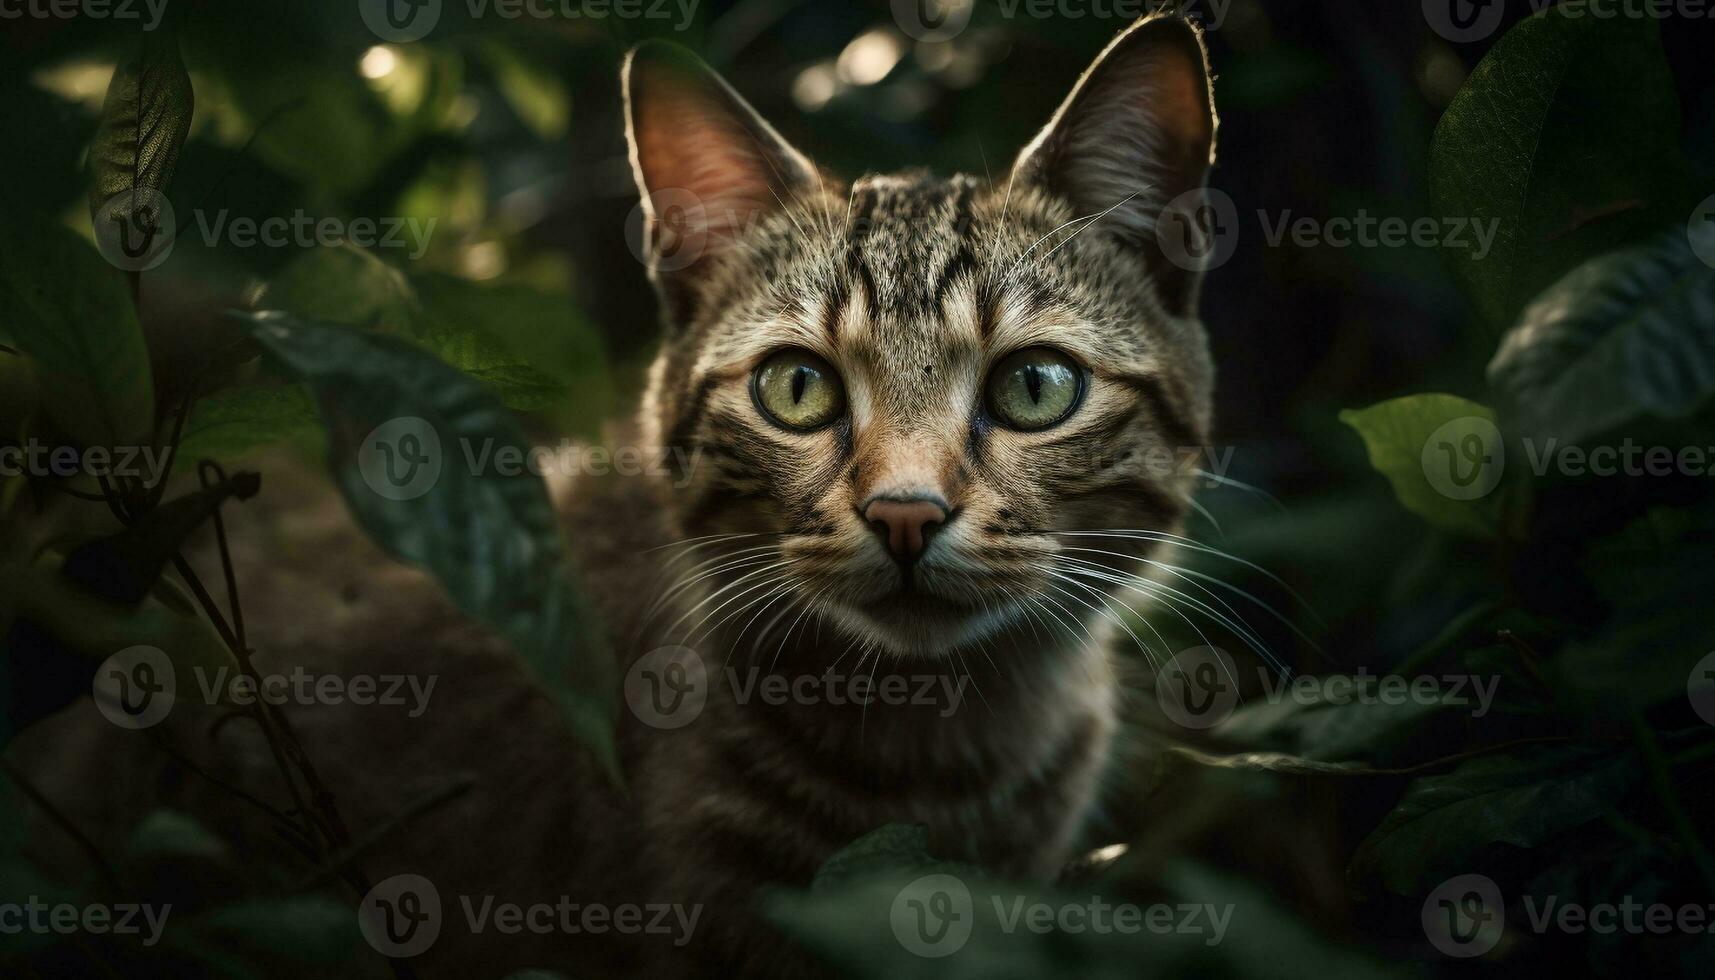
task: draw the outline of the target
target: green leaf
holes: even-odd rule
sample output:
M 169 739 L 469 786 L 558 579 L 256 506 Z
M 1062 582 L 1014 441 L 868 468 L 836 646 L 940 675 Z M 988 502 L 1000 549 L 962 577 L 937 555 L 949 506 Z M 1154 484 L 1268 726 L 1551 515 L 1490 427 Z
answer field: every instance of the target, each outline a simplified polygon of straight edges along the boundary
M 1356 431 L 1365 443 L 1371 465 L 1388 479 L 1401 505 L 1446 531 L 1474 537 L 1522 536 L 1529 510 L 1529 486 L 1523 466 L 1507 466 L 1505 445 L 1489 408 L 1451 394 L 1423 394 L 1397 398 L 1362 409 L 1341 411 L 1339 419 Z
M 1508 325 L 1528 300 L 1580 261 L 1638 239 L 1688 209 L 1685 194 L 1687 166 L 1678 148 L 1681 116 L 1655 19 L 1570 16 L 1552 7 L 1520 22 L 1495 44 L 1448 107 L 1436 129 L 1430 149 L 1430 194 L 1437 216 L 1472 219 L 1496 230 L 1491 252 L 1450 250 L 1454 270 L 1481 313 L 1496 326 Z
M 320 433 L 320 418 L 313 399 L 306 388 L 297 384 L 280 385 L 259 384 L 217 392 L 196 402 L 181 437 L 179 456 L 188 461 L 203 459 L 233 460 L 261 447 L 281 442 L 312 438 Z
M 1510 418 L 1531 435 L 1577 441 L 1642 417 L 1679 418 L 1691 414 L 1715 392 L 1715 269 L 1698 254 L 1715 257 L 1715 225 L 1671 230 L 1641 246 L 1599 257 L 1574 270 L 1534 301 L 1503 340 L 1488 370 L 1489 381 Z
M 1420 778 L 1411 784 L 1401 801 L 1360 845 L 1351 862 L 1354 876 L 1379 876 L 1384 886 L 1399 895 L 1421 894 L 1439 880 L 1471 865 L 1483 849 L 1498 843 L 1531 849 L 1606 812 L 1640 776 L 1640 767 L 1630 755 L 1595 757 L 1586 749 L 1553 749 L 1525 754 L 1493 754 L 1470 759 L 1450 773 Z
M 513 353 L 483 327 L 484 317 L 494 317 L 497 296 L 483 297 L 484 287 L 471 286 L 480 296 L 472 307 L 443 312 L 433 305 L 426 309 L 413 280 L 400 270 L 360 248 L 347 244 L 312 250 L 295 261 L 265 289 L 261 305 L 321 322 L 373 329 L 405 337 L 439 356 L 444 362 L 481 380 L 512 408 L 526 410 L 537 408 L 563 393 L 564 387 Z
M 141 200 L 145 193 L 164 194 L 170 183 L 194 114 L 194 91 L 175 41 L 165 35 L 146 34 L 140 56 L 119 66 L 111 79 L 89 154 L 90 177 L 89 210 L 95 217 L 109 202 L 124 194 Z M 128 218 L 129 209 L 122 205 L 117 213 Z
M 506 476 L 494 466 L 495 453 L 528 451 L 528 444 L 516 421 L 490 392 L 433 356 L 403 341 L 369 332 L 307 322 L 282 312 L 237 315 L 252 335 L 312 387 L 328 429 L 330 467 L 349 507 L 372 538 L 397 556 L 432 571 L 463 611 L 498 628 L 565 705 L 571 724 L 599 760 L 616 774 L 612 729 L 616 712 L 616 674 L 604 638 L 575 588 L 545 484 L 525 469 Z
M 155 408 L 149 354 L 122 276 L 90 244 L 62 225 L 28 225 L 18 228 L 7 222 L 0 230 L 0 322 L 6 323 L 21 350 L 33 359 L 45 409 L 64 432 L 85 446 L 135 446 L 152 431 Z

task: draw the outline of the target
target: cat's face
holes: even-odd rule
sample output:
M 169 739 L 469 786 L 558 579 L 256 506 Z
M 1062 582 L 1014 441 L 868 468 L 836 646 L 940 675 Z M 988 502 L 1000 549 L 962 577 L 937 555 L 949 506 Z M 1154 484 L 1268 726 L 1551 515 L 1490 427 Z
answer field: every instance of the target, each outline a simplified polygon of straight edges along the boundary
M 653 267 L 671 322 L 642 410 L 647 435 L 697 460 L 668 500 L 681 536 L 748 535 L 712 541 L 712 557 L 729 554 L 715 616 L 808 610 L 893 654 L 936 654 L 962 647 L 1024 617 L 1081 619 L 1114 592 L 1140 542 L 1070 533 L 1174 529 L 1189 503 L 1192 453 L 1206 441 L 1212 371 L 1193 308 L 1197 277 L 1167 260 L 1155 243 L 1154 226 L 1167 202 L 1204 182 L 1215 126 L 1199 37 L 1181 21 L 1157 20 L 1138 24 L 1110 46 L 1006 180 L 873 175 L 847 185 L 813 168 L 705 69 L 672 52 L 644 49 L 627 66 L 633 157 L 652 221 Z

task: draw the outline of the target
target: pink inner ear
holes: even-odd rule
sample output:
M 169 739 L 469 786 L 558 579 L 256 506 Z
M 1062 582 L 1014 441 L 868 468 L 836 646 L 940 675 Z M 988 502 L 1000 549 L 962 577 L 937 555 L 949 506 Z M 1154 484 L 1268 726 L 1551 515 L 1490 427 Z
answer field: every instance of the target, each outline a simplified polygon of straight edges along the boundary
M 1101 130 L 1110 126 L 1109 136 L 1125 133 L 1143 123 L 1159 165 L 1186 170 L 1199 170 L 1207 165 L 1212 139 L 1208 92 L 1202 65 L 1193 61 L 1191 53 L 1176 46 L 1161 45 L 1152 50 L 1148 58 L 1139 58 L 1111 66 L 1113 70 L 1098 78 L 1092 91 L 1086 93 L 1085 108 L 1090 114 L 1078 126 L 1089 128 L 1078 137 L 1086 144 L 1102 141 Z
M 652 78 L 634 106 L 638 162 L 658 222 L 673 208 L 689 222 L 684 234 L 712 239 L 734 236 L 757 221 L 763 211 L 778 205 L 773 187 L 777 179 L 755 136 L 745 129 L 719 101 L 678 81 Z

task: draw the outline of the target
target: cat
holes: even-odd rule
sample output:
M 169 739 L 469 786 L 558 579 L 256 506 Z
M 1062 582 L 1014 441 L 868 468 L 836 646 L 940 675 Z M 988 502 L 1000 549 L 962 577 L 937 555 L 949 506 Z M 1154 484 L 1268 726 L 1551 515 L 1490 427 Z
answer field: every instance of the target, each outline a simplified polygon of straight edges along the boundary
M 1187 514 L 1192 471 L 1115 464 L 1207 444 L 1214 372 L 1196 309 L 1200 274 L 1157 234 L 1163 215 L 1198 197 L 1214 158 L 1216 117 L 1204 39 L 1191 21 L 1157 14 L 1127 27 L 1100 54 L 1003 181 L 912 172 L 842 181 L 792 147 L 709 68 L 684 50 L 654 41 L 634 49 L 623 66 L 629 155 L 642 200 L 649 274 L 660 296 L 664 333 L 634 420 L 612 433 L 618 444 L 672 451 L 673 472 L 555 483 L 585 588 L 621 654 L 626 696 L 617 731 L 624 790 L 605 779 L 499 642 L 457 616 L 420 573 L 389 562 L 302 480 L 269 478 L 288 509 L 249 545 L 232 517 L 239 577 L 249 594 L 283 597 L 250 621 L 264 667 L 433 673 L 443 693 L 419 716 L 348 705 L 289 709 L 298 734 L 353 827 L 378 826 L 447 772 L 469 772 L 473 788 L 369 845 L 361 860 L 371 879 L 419 873 L 437 886 L 445 920 L 438 940 L 412 962 L 419 975 L 495 975 L 534 965 L 581 975 L 798 976 L 827 970 L 766 925 L 758 902 L 780 889 L 801 888 L 840 847 L 887 823 L 922 824 L 937 855 L 1037 879 L 1051 878 L 1074 854 L 1111 758 L 1118 694 L 1105 615 L 1128 602 L 1123 585 Z M 92 710 L 26 731 L 18 759 L 102 758 L 115 775 L 89 797 L 86 773 L 60 762 L 29 767 L 97 840 L 122 839 L 139 806 L 168 804 L 199 815 L 256 860 L 281 850 L 251 813 L 129 732 L 82 723 Z M 502 904 L 673 905 L 688 935 L 472 934 L 463 920 L 487 895 Z M 222 727 L 219 745 L 198 748 L 208 721 L 174 717 L 161 731 L 213 774 L 274 798 L 267 754 L 241 724 Z

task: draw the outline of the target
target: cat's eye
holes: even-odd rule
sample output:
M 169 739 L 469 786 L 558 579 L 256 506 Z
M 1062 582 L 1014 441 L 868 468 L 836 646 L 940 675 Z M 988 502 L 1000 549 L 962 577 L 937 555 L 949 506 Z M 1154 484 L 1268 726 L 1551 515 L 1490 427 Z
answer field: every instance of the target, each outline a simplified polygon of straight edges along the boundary
M 999 362 L 987 381 L 987 403 L 989 415 L 1003 425 L 1021 431 L 1037 431 L 1056 425 L 1070 415 L 1080 400 L 1084 382 L 1083 372 L 1070 357 L 1054 349 L 1038 347 L 1015 352 Z
M 774 422 L 790 429 L 805 431 L 821 428 L 839 417 L 845 410 L 845 395 L 841 381 L 831 366 L 812 353 L 799 349 L 787 349 L 770 356 L 754 373 L 752 383 L 753 397 L 763 414 Z

